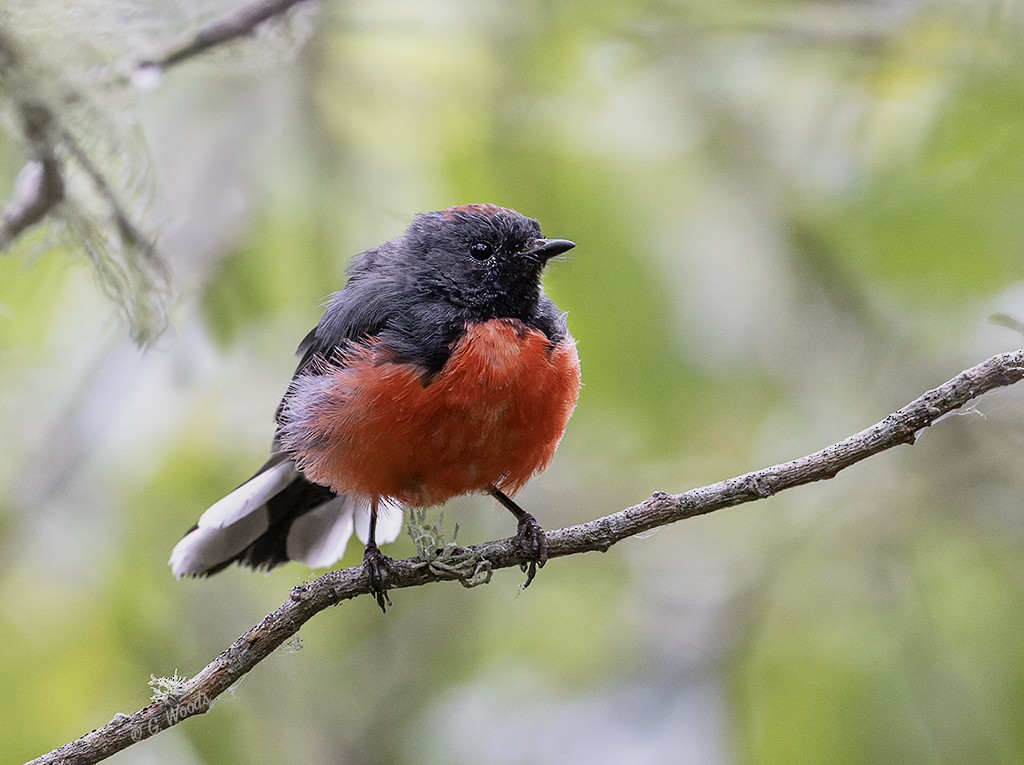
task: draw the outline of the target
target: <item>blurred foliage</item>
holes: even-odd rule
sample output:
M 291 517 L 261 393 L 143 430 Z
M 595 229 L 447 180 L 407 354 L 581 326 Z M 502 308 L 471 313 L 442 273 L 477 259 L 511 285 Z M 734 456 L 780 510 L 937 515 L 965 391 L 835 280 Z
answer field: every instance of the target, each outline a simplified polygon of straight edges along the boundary
M 166 328 L 166 275 L 164 265 L 134 217 L 147 207 L 150 195 L 147 153 L 136 128 L 134 94 L 123 85 L 124 68 L 112 65 L 115 56 L 130 46 L 131 36 L 118 37 L 103 23 L 89 25 L 93 34 L 84 34 L 80 9 L 61 8 L 52 2 L 33 4 L 14 2 L 0 9 L 0 125 L 11 140 L 20 144 L 28 159 L 51 162 L 60 181 L 50 185 L 60 189 L 48 210 L 49 235 L 91 259 L 100 283 L 122 310 L 137 341 L 148 342 Z M 20 202 L 32 173 L 24 173 L 15 183 L 13 197 Z M 99 55 L 108 60 L 97 65 Z M 11 211 L 5 208 L 5 224 Z
M 9 189 L 27 156 L 10 106 L 29 89 L 39 94 L 98 163 L 135 221 L 153 236 L 176 293 L 169 331 L 139 352 L 76 239 L 51 226 L 28 232 L 0 263 L 0 596 L 0 750 L 13 761 L 38 755 L 148 701 L 150 675 L 193 674 L 313 573 L 290 565 L 264 576 L 233 569 L 206 581 L 174 581 L 165 564 L 171 546 L 205 508 L 261 464 L 298 341 L 318 318 L 320 301 L 343 284 L 346 258 L 399 233 L 415 212 L 482 200 L 518 208 L 580 246 L 548 270 L 547 285 L 578 339 L 586 387 L 554 466 L 520 495 L 549 528 L 606 515 L 659 490 L 682 490 L 804 454 L 862 428 L 968 365 L 1022 343 L 1011 327 L 1024 318 L 1024 49 L 1021 1 L 732 2 L 310 2 L 249 38 L 174 67 L 147 90 L 131 80 L 131 64 L 229 7 L 229 2 L 7 2 L 0 28 L 30 54 L 17 91 L 3 80 L 0 188 Z M 930 429 L 915 448 L 888 452 L 830 481 L 632 539 L 606 554 L 553 561 L 526 593 L 512 571 L 473 591 L 445 585 L 393 593 L 395 607 L 383 618 L 368 598 L 317 616 L 294 645 L 265 661 L 210 711 L 113 758 L 113 762 L 584 763 L 1024 762 L 1024 512 L 1024 393 L 1006 389 Z M 466 543 L 512 533 L 507 517 L 481 498 L 463 498 L 445 510 Z M 88 191 L 60 213 L 109 235 Z M 389 554 L 412 555 L 411 540 L 399 539 Z

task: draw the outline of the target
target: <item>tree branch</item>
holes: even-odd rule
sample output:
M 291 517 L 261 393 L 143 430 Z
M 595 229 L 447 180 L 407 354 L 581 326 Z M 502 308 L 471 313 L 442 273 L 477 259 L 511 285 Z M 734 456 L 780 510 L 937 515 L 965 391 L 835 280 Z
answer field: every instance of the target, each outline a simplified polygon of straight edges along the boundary
M 256 0 L 256 1 L 226 13 L 198 30 L 190 34 L 161 54 L 139 61 L 138 69 L 156 68 L 163 70 L 186 59 L 193 57 L 219 45 L 253 33 L 258 26 L 273 17 L 281 15 L 304 0 Z
M 23 126 L 23 133 L 34 153 L 19 175 L 11 199 L 0 214 L 0 252 L 8 247 L 27 229 L 43 220 L 65 197 L 64 166 L 57 157 L 56 147 L 65 146 L 85 170 L 100 194 L 109 204 L 122 238 L 136 246 L 148 260 L 154 261 L 152 245 L 131 221 L 113 195 L 112 189 L 85 153 L 65 130 L 53 130 L 53 113 L 47 105 L 18 100 L 17 104 Z M 137 62 L 137 72 L 159 71 L 225 43 L 253 33 L 263 23 L 286 12 L 305 0 L 256 0 L 223 15 L 184 37 L 161 53 Z M 8 74 L 20 65 L 20 57 L 8 37 L 0 33 L 0 75 Z
M 42 220 L 51 210 L 64 199 L 64 184 L 61 166 L 53 154 L 49 153 L 41 158 L 30 160 L 22 169 L 16 179 L 13 196 L 0 215 L 0 251 L 4 250 L 24 231 Z
M 587 523 L 548 532 L 549 558 L 591 551 L 604 551 L 623 539 L 654 528 L 730 506 L 766 498 L 782 490 L 833 477 L 842 470 L 873 455 L 902 444 L 913 444 L 921 431 L 991 389 L 1012 385 L 1024 378 L 1024 349 L 993 357 L 965 371 L 868 428 L 816 453 L 680 494 L 658 492 L 637 505 Z M 130 715 L 117 715 L 110 723 L 35 760 L 30 765 L 65 763 L 84 765 L 100 761 L 191 716 L 208 712 L 214 700 L 297 632 L 314 615 L 330 607 L 369 592 L 368 582 L 360 567 L 332 571 L 291 591 L 289 599 L 236 641 L 196 675 L 181 684 L 172 696 L 158 700 Z M 402 589 L 444 580 L 467 580 L 455 567 L 434 567 L 418 557 L 394 561 L 391 588 Z M 486 560 L 492 570 L 523 564 L 510 537 L 469 548 L 474 560 Z
M 0 251 L 4 250 L 26 229 L 41 221 L 50 210 L 64 199 L 65 188 L 62 167 L 56 156 L 51 138 L 53 116 L 47 106 L 23 95 L 14 98 L 24 137 L 34 155 L 21 170 L 16 180 L 12 198 L 0 215 Z M 21 64 L 21 58 L 13 43 L 6 34 L 0 32 L 0 82 L 6 84 Z

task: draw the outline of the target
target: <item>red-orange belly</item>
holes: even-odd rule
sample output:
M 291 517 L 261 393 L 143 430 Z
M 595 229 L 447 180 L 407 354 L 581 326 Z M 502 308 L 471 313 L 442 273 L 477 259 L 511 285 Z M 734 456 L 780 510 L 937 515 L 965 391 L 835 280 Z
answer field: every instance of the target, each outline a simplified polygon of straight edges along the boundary
M 435 505 L 461 494 L 482 491 L 494 485 L 511 494 L 549 463 L 575 406 L 580 384 L 579 362 L 574 342 L 568 337 L 552 348 L 546 335 L 515 320 L 493 320 L 470 325 L 440 372 L 427 380 L 417 365 L 389 361 L 387 353 L 373 340 L 346 353 L 344 364 L 321 375 L 300 378 L 294 383 L 285 412 L 284 446 L 293 453 L 306 477 L 335 491 L 394 498 L 413 507 Z

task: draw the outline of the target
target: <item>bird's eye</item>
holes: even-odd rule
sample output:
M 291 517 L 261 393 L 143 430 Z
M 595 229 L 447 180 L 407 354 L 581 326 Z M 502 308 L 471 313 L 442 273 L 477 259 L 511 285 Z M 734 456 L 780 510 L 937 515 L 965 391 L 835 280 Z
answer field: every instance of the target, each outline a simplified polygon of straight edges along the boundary
M 489 259 L 493 254 L 493 247 L 487 242 L 480 241 L 475 243 L 470 246 L 470 253 L 475 260 L 483 261 Z

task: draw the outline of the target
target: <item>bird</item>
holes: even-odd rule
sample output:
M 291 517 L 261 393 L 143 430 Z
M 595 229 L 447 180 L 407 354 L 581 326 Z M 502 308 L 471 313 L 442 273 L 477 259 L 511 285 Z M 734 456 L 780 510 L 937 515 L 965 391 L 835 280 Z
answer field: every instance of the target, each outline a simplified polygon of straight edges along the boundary
M 353 529 L 364 543 L 363 569 L 380 609 L 392 604 L 387 589 L 392 562 L 377 545 L 395 540 L 401 528 L 403 507 L 432 507 L 466 494 L 488 494 L 513 514 L 517 522 L 515 543 L 524 560 L 527 587 L 547 558 L 547 541 L 539 522 L 511 498 L 528 480 L 548 467 L 576 406 L 581 384 L 579 355 L 565 315 L 544 292 L 541 277 L 550 260 L 576 247 L 569 239 L 545 238 L 537 221 L 511 209 L 481 202 L 416 215 L 401 235 L 351 259 L 345 286 L 331 296 L 319 324 L 298 344 L 298 366 L 277 409 L 270 458 L 251 478 L 208 508 L 173 549 L 169 562 L 174 576 L 207 576 L 235 563 L 255 569 L 270 569 L 291 560 L 316 568 L 331 566 L 341 558 Z

